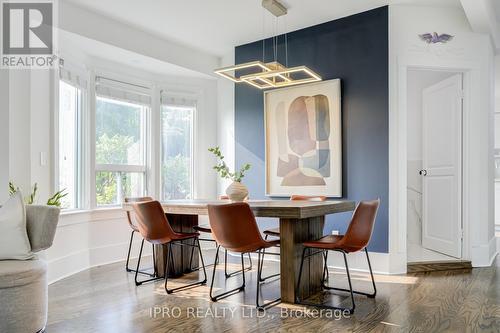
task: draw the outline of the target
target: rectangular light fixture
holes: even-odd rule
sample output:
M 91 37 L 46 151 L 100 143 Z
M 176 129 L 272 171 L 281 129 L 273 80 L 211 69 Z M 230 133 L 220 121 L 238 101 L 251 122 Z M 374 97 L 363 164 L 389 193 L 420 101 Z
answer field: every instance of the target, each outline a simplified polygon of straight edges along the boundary
M 267 63 L 260 61 L 253 61 L 245 63 L 213 70 L 215 73 L 236 83 L 245 83 L 250 85 L 259 89 L 265 89 L 283 87 L 313 82 L 321 81 L 323 79 L 316 73 L 305 66 L 300 66 L 288 68 L 276 61 Z M 287 8 L 277 0 L 262 0 L 262 6 L 272 14 L 277 17 L 287 14 Z M 274 59 L 277 60 L 277 42 L 278 36 L 273 38 L 273 47 L 275 55 Z M 287 36 L 285 32 L 285 50 L 287 53 Z M 263 43 L 263 55 L 265 52 L 264 45 Z M 288 58 L 288 53 L 285 54 Z
M 276 88 L 289 86 L 313 82 L 321 81 L 322 79 L 319 75 L 307 67 L 305 66 L 299 66 L 297 67 L 280 69 L 271 71 L 246 75 L 239 77 L 240 80 L 260 89 Z M 302 77 L 299 78 L 293 78 L 298 75 Z
M 236 76 L 236 71 L 245 69 L 249 70 L 253 68 L 258 72 L 256 73 L 268 72 L 273 70 L 261 61 L 253 61 L 237 65 L 221 68 L 214 71 L 215 73 L 232 81 L 237 83 L 242 82 L 240 78 Z M 228 73 L 234 72 L 235 73 L 232 75 Z
M 253 61 L 232 66 L 221 68 L 214 71 L 215 73 L 236 83 L 246 83 L 259 89 L 265 89 L 283 87 L 313 82 L 321 81 L 322 79 L 319 75 L 307 67 L 305 66 L 300 66 L 289 68 L 275 61 L 274 62 L 264 63 L 260 61 Z M 244 70 L 252 73 L 239 76 L 235 75 L 238 70 Z

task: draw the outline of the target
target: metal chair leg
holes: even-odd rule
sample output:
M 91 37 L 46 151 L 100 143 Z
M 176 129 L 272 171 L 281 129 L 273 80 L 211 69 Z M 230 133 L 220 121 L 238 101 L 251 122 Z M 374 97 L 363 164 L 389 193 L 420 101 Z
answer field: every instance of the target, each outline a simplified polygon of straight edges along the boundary
M 203 258 L 200 245 L 199 240 L 195 239 L 193 246 L 198 248 L 202 264 L 202 266 L 204 274 L 204 279 L 199 281 L 178 287 L 172 289 L 168 289 L 168 269 L 170 266 L 170 261 L 172 261 L 172 265 L 173 265 L 172 242 L 169 243 L 169 255 L 167 259 L 167 263 L 165 267 L 165 283 L 164 287 L 167 294 L 171 294 L 176 291 L 188 288 L 193 286 L 206 284 L 207 280 L 207 276 L 206 272 Z
M 130 238 L 130 240 L 129 244 L 127 257 L 126 262 L 126 271 L 129 272 L 133 271 L 133 270 L 129 268 L 129 262 L 131 250 L 133 239 L 133 235 L 134 237 L 135 230 L 132 230 Z
M 268 302 L 261 305 L 259 302 L 260 294 L 260 288 L 262 277 L 261 278 L 263 264 L 262 266 L 261 261 L 262 260 L 263 262 L 263 255 L 261 258 L 261 250 L 259 250 L 258 253 L 258 263 L 257 267 L 258 267 L 257 277 L 256 300 L 256 306 L 259 311 L 265 310 L 265 309 L 273 306 L 281 302 L 281 298 L 278 298 L 274 300 Z
M 144 238 L 141 243 L 140 251 L 136 269 L 135 274 L 135 282 L 136 286 L 142 285 L 144 283 L 161 279 L 161 277 L 157 277 L 155 274 L 151 279 L 148 279 L 140 281 L 138 279 L 138 274 L 141 273 L 146 274 L 140 271 L 139 272 L 140 262 L 141 260 L 144 243 Z
M 250 262 L 250 266 L 246 268 L 243 266 L 242 270 L 239 270 L 234 272 L 228 273 L 227 266 L 227 261 L 228 256 L 227 254 L 227 250 L 225 250 L 224 269 L 226 279 L 239 274 L 244 270 L 245 271 L 251 271 L 252 267 L 252 263 L 251 258 L 249 252 L 248 254 Z
M 249 264 L 248 270 L 250 271 L 252 270 L 253 262 L 252 264 L 252 259 L 250 253 L 247 253 L 249 262 L 250 266 Z
M 129 244 L 126 262 L 126 271 L 129 272 L 136 272 L 136 270 L 129 268 L 130 255 L 131 251 L 131 247 L 132 247 L 135 230 L 132 230 Z M 146 275 L 152 277 L 156 277 L 157 275 L 154 259 L 154 245 L 153 247 L 153 265 L 154 271 L 152 274 L 148 272 L 139 270 L 137 273 L 139 274 Z
M 323 286 L 325 283 L 325 281 L 329 281 L 329 273 L 327 264 L 328 256 L 328 251 L 325 251 L 324 254 L 324 268 L 322 282 L 321 282 Z
M 369 293 L 353 290 L 352 289 L 352 293 L 366 296 L 370 298 L 375 298 L 376 294 L 376 288 L 372 270 L 371 265 L 369 258 L 367 249 L 365 247 L 365 251 L 368 263 L 372 284 L 374 289 L 374 293 Z M 335 290 L 347 292 L 351 292 L 351 290 L 349 289 L 339 288 L 335 287 L 331 287 L 324 285 L 323 286 L 324 288 L 330 290 Z M 345 258 L 346 268 L 347 268 L 347 259 Z M 346 255 L 343 251 L 344 255 L 346 258 Z
M 369 268 L 370 273 L 373 287 L 374 291 L 372 294 L 367 294 L 367 296 L 371 298 L 375 298 L 377 291 L 375 283 L 374 278 L 370 261 L 367 249 L 365 246 L 365 251 Z
M 191 252 L 189 267 L 191 271 L 195 271 L 200 270 L 201 267 L 199 265 L 193 269 L 192 264 L 194 256 L 194 246 Z M 207 241 L 214 242 L 216 245 L 217 248 L 217 244 L 214 240 L 202 239 L 201 239 L 201 241 Z M 210 265 L 206 265 L 206 267 L 212 266 L 214 264 L 208 264 Z M 198 241 L 200 241 L 200 240 L 199 238 Z
M 259 278 L 259 282 L 263 282 L 269 279 L 280 275 L 280 273 L 276 273 L 263 278 L 261 277 Z M 265 249 L 263 249 L 262 256 L 262 261 L 260 265 L 260 269 L 262 272 L 262 269 L 264 261 Z M 268 235 L 265 235 L 265 240 L 269 239 L 268 238 Z
M 305 253 L 307 249 L 308 248 L 304 247 L 302 252 L 300 268 L 299 269 L 299 274 L 298 281 L 297 285 L 295 289 L 295 293 L 296 303 L 300 303 L 300 298 L 298 293 L 300 286 L 302 274 L 304 261 L 305 257 Z
M 350 289 L 335 288 L 324 285 L 323 286 L 325 289 L 346 291 L 350 292 L 351 299 L 352 305 L 350 308 L 343 307 L 339 307 L 307 302 L 301 300 L 298 294 L 302 275 L 303 266 L 305 258 L 305 255 L 307 248 L 303 249 L 301 264 L 300 267 L 299 277 L 295 292 L 296 292 L 296 303 L 306 305 L 329 309 L 343 310 L 343 311 L 347 310 L 351 314 L 353 313 L 355 308 L 354 293 L 352 289 L 352 284 L 349 271 L 346 254 L 344 251 L 338 251 L 343 253 L 344 257 L 344 261 L 345 263 L 349 286 Z M 322 278 L 324 278 L 324 274 Z
M 211 285 L 209 295 L 210 293 L 210 299 L 214 302 L 218 301 L 219 300 L 230 296 L 236 293 L 244 290 L 245 286 L 245 274 L 243 256 L 241 256 L 242 260 L 242 275 L 243 279 L 242 284 L 240 287 L 224 292 L 218 295 L 214 295 L 213 292 L 213 288 L 215 280 L 216 270 L 218 263 L 218 261 L 220 245 L 218 245 L 217 248 L 216 253 L 216 257 L 214 261 L 212 277 Z

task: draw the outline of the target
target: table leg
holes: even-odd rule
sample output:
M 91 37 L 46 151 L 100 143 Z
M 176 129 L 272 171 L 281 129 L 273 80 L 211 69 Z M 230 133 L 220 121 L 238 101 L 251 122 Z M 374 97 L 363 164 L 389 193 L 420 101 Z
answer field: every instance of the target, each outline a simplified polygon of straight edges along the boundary
M 302 219 L 280 219 L 280 250 L 281 292 L 281 298 L 283 302 L 295 303 L 295 288 L 298 281 L 299 270 L 303 247 L 301 244 L 305 241 L 317 239 L 321 237 L 323 232 L 325 216 Z M 304 262 L 301 283 L 299 290 L 299 297 L 305 298 L 321 290 L 321 278 L 323 270 L 321 254 L 307 258 Z
M 172 246 L 173 264 L 174 267 L 171 266 L 168 272 L 168 277 L 174 277 L 179 276 L 190 271 L 189 262 L 190 262 L 192 247 L 188 246 L 177 246 Z M 170 225 L 174 231 L 187 233 L 194 232 L 192 227 L 198 224 L 198 216 L 196 215 L 166 214 Z M 155 245 L 155 260 L 158 273 L 158 276 L 163 277 L 168 253 L 168 245 Z M 193 256 L 193 262 L 195 267 L 199 259 L 199 255 L 196 249 Z M 193 240 L 182 241 L 184 243 L 193 244 Z

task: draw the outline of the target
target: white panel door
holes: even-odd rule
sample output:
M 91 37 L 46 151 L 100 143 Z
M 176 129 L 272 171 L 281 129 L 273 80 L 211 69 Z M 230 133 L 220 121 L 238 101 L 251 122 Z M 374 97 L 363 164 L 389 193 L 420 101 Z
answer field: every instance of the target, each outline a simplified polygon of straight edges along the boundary
M 461 212 L 462 192 L 461 186 L 462 116 L 462 75 L 456 75 L 427 88 L 423 92 L 423 167 L 421 172 L 423 183 L 422 246 L 429 249 L 461 259 L 462 239 L 462 216 Z

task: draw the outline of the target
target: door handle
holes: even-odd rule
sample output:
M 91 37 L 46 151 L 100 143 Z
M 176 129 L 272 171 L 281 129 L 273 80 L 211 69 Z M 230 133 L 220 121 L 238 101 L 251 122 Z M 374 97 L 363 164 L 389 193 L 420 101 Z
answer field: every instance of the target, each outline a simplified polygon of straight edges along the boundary
M 425 176 L 427 175 L 427 170 L 423 169 L 424 170 L 420 170 L 419 173 L 420 175 Z

